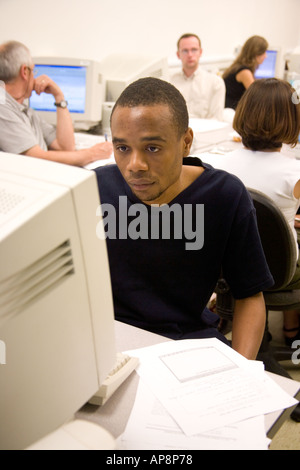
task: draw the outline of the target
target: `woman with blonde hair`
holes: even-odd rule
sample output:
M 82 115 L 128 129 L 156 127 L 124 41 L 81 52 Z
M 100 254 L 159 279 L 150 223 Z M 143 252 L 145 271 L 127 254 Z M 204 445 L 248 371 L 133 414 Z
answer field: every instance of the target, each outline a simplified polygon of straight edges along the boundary
M 266 53 L 268 46 L 268 42 L 262 36 L 252 36 L 244 44 L 238 56 L 229 68 L 225 70 L 223 77 L 226 88 L 225 108 L 229 108 L 236 109 L 237 104 L 244 93 L 255 80 L 254 75 L 257 68 L 265 59 L 267 55 Z

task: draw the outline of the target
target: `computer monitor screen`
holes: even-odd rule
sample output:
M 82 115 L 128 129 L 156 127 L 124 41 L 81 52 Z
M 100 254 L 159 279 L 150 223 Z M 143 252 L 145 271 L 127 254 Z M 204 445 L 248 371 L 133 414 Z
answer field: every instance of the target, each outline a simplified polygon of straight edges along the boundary
M 84 113 L 86 108 L 86 86 L 87 72 L 86 67 L 82 66 L 45 65 L 41 64 L 36 64 L 34 70 L 36 78 L 37 77 L 44 74 L 52 78 L 57 83 L 64 93 L 65 98 L 68 102 L 68 108 L 71 113 Z M 34 109 L 40 111 L 56 112 L 53 96 L 46 93 L 39 95 L 37 95 L 34 90 L 30 98 L 30 106 Z
M 34 74 L 38 76 L 45 74 L 58 84 L 62 90 L 65 98 L 68 103 L 68 108 L 74 124 L 75 129 L 82 130 L 86 130 L 100 122 L 102 117 L 102 105 L 105 100 L 105 83 L 102 71 L 101 64 L 95 61 L 74 58 L 52 57 L 35 57 L 33 60 L 35 67 Z M 52 124 L 56 125 L 56 108 L 54 104 L 54 97 L 50 94 L 42 93 L 38 96 L 34 91 L 29 101 L 30 106 L 38 112 L 43 119 Z
M 26 448 L 73 418 L 75 413 L 96 393 L 112 368 L 116 360 L 113 305 L 105 237 L 99 236 L 101 219 L 96 214 L 100 202 L 95 172 L 44 160 L 16 155 L 0 153 L 0 341 L 5 354 L 5 361 L 0 360 L 0 449 L 5 450 Z
M 267 50 L 267 56 L 266 58 L 260 66 L 256 69 L 255 74 L 255 78 L 259 79 L 264 78 L 274 78 L 277 74 L 277 69 L 278 51 L 276 50 Z

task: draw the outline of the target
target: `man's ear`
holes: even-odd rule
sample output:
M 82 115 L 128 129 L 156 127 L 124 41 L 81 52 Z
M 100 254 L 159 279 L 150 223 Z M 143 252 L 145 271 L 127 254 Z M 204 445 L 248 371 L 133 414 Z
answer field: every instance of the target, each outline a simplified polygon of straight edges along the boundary
M 193 130 L 189 127 L 185 133 L 184 138 L 183 136 L 184 148 L 184 157 L 188 156 L 190 154 L 190 150 L 193 142 L 193 138 L 194 134 L 193 135 Z
M 20 68 L 19 74 L 22 79 L 27 79 L 30 72 L 30 71 L 26 65 L 24 64 L 22 64 Z

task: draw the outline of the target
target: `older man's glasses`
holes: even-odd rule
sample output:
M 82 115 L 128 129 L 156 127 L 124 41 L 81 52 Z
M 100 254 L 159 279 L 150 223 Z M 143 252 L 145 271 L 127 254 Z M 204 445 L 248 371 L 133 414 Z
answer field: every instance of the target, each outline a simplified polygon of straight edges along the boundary
M 32 72 L 35 77 L 37 74 L 37 72 L 34 67 L 32 67 L 26 66 L 27 69 L 31 74 Z
M 194 55 L 200 52 L 200 49 L 198 48 L 194 48 L 190 49 L 183 49 L 179 52 L 184 55 L 188 55 L 190 53 Z

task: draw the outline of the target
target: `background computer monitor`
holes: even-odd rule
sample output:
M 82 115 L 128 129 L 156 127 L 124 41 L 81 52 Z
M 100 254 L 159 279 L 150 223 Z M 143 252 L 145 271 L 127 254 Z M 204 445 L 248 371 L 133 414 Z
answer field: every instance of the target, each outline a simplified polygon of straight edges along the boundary
M 287 70 L 286 71 L 286 78 L 287 80 L 292 82 L 295 80 L 299 80 L 300 76 L 300 46 L 297 46 L 297 47 L 290 51 L 285 55 L 286 65 Z
M 5 346 L 6 362 L 0 366 L 0 449 L 23 449 L 59 427 L 73 417 L 75 412 L 85 404 L 97 391 L 113 366 L 116 360 L 113 305 L 105 238 L 102 234 L 102 222 L 96 213 L 99 203 L 95 172 L 40 159 L 1 153 L 0 161 L 0 339 Z
M 115 102 L 126 87 L 131 83 L 140 78 L 149 77 L 153 77 L 162 79 L 166 79 L 168 75 L 168 62 L 167 58 L 144 56 L 145 55 L 127 54 L 112 54 L 101 61 L 102 70 L 105 77 L 106 85 L 106 102 Z
M 266 51 L 267 53 L 267 57 L 263 62 L 256 70 L 254 75 L 256 79 L 267 78 L 283 78 L 283 73 L 284 69 L 282 60 L 281 55 L 281 50 L 278 48 L 271 48 Z
M 58 57 L 34 57 L 35 71 L 36 76 L 46 74 L 51 78 L 60 86 L 68 103 L 68 108 L 70 112 L 75 128 L 87 130 L 101 120 L 102 104 L 105 99 L 105 85 L 104 78 L 101 71 L 101 66 L 98 62 L 89 60 Z M 48 122 L 56 125 L 56 108 L 54 104 L 53 96 L 45 93 L 38 95 L 33 91 L 30 101 L 30 106 L 34 109 Z

